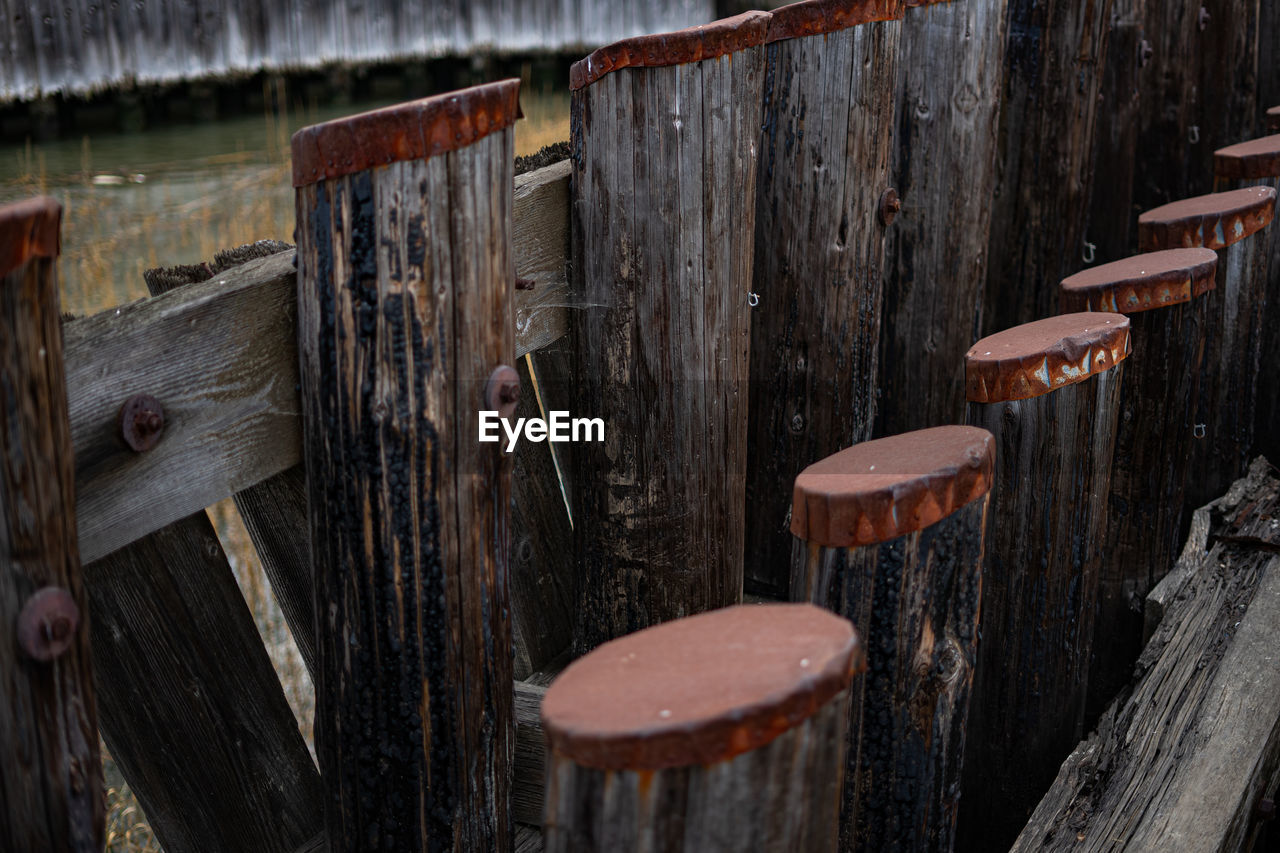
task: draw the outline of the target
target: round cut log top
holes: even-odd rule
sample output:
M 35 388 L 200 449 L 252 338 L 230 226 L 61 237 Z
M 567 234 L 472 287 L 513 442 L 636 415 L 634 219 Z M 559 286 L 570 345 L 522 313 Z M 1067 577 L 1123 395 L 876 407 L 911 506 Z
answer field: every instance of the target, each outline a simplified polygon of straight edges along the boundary
M 1220 178 L 1248 180 L 1270 178 L 1280 176 L 1280 134 L 1275 134 L 1218 149 L 1214 155 L 1215 175 Z
M 990 491 L 994 462 L 993 435 L 984 429 L 968 426 L 945 426 L 920 430 L 860 443 L 806 467 L 797 477 L 793 491 L 791 531 L 799 539 L 825 547 L 855 547 L 888 541 L 934 524 Z
M 62 208 L 59 202 L 49 197 L 36 197 L 0 207 L 0 277 L 5 276 L 35 257 L 53 258 L 60 252 L 60 223 Z
M 1056 316 L 1017 326 L 979 340 L 966 354 L 966 394 L 969 402 L 986 403 L 1032 398 L 1087 379 L 1114 366 L 1126 358 L 1130 351 L 1129 320 L 1122 314 L 1106 312 L 1082 312 Z
M 295 188 L 397 162 L 427 158 L 463 148 L 493 133 L 509 127 L 521 114 L 518 99 L 519 79 L 512 79 L 465 89 L 334 120 L 300 129 L 292 137 L 292 179 Z
M 1271 187 L 1247 187 L 1241 189 L 1189 198 L 1167 204 L 1142 213 L 1139 218 L 1139 249 L 1144 252 L 1183 247 L 1224 248 L 1266 227 L 1273 220 L 1276 192 Z
M 865 669 L 865 655 L 857 633 L 849 621 L 809 604 L 742 605 L 704 613 L 646 629 L 606 643 L 570 665 L 549 687 L 542 704 L 541 717 L 550 749 L 580 765 L 601 769 L 641 771 L 717 763 L 763 746 L 806 720 L 848 687 L 854 675 Z
M 1100 311 L 1130 314 L 1187 302 L 1214 288 L 1217 263 L 1217 252 L 1204 248 L 1166 250 L 1138 255 L 1086 269 L 1063 280 L 1060 285 L 1063 311 Z

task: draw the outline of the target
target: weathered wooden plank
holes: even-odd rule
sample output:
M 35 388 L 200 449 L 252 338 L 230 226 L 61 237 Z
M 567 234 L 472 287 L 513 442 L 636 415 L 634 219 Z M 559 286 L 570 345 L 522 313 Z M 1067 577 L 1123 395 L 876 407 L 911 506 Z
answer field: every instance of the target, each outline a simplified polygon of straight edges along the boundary
M 1006 37 L 1004 0 L 962 0 L 908 9 L 903 20 L 895 102 L 892 180 L 903 206 L 886 235 L 883 328 L 880 334 L 880 375 L 876 435 L 887 435 L 960 421 L 964 407 L 963 353 L 981 334 L 992 194 L 995 188 L 1000 96 Z
M 603 645 L 567 668 L 548 689 L 541 711 L 550 746 L 544 836 L 547 851 L 606 851 L 732 853 L 739 851 L 836 851 L 839 802 L 849 721 L 850 686 L 867 665 L 859 637 L 847 620 L 808 605 L 776 604 L 727 608 L 674 621 Z
M 514 706 L 517 725 L 512 792 L 513 819 L 522 823 L 541 826 L 543 819 L 544 788 L 546 777 L 546 748 L 540 714 L 542 701 L 547 688 L 517 680 L 514 685 Z
M 67 387 L 76 457 L 79 534 L 85 561 L 90 561 L 300 463 L 294 257 L 292 252 L 250 262 L 175 293 L 123 306 L 65 324 Z M 514 210 L 516 274 L 536 282 L 533 290 L 515 291 L 516 355 L 546 346 L 565 333 L 568 321 L 565 245 L 568 223 L 568 165 L 562 162 L 520 176 Z M 119 441 L 116 419 L 126 397 L 147 392 L 165 407 L 166 427 L 160 443 L 145 454 L 134 453 Z
M 982 633 L 971 695 L 956 849 L 971 851 L 1004 849 L 1012 842 L 1083 732 L 1095 616 L 1108 513 L 1107 503 L 1124 364 L 1130 352 L 1129 321 L 1117 313 L 1090 312 L 1061 315 L 1010 329 L 977 341 L 965 356 L 969 402 L 965 420 L 992 433 L 997 461 L 982 581 Z
M 1221 500 L 1196 512 L 1195 535 L 1180 559 L 1191 568 L 1177 595 L 1165 600 L 1166 615 L 1140 660 L 1137 679 L 1107 711 L 1095 732 L 1068 759 L 1016 843 L 1014 851 L 1191 850 L 1213 852 L 1239 850 L 1251 831 L 1253 810 L 1280 766 L 1280 667 L 1275 666 L 1274 627 L 1280 616 L 1280 541 L 1273 522 L 1280 509 L 1280 484 L 1273 469 L 1260 458 Z
M 498 446 L 476 441 L 479 408 L 496 408 L 485 382 L 501 362 L 514 360 L 511 239 L 512 125 L 516 118 L 518 82 L 512 79 L 299 130 L 293 142 L 299 245 L 299 345 L 304 437 L 317 607 L 317 751 L 327 787 L 327 823 L 332 846 L 346 850 L 507 849 L 513 841 L 509 790 L 514 737 L 509 587 L 510 463 Z
M 760 165 L 755 198 L 754 264 L 750 289 L 760 300 L 752 311 L 747 475 L 746 574 L 753 592 L 785 596 L 790 536 L 787 527 L 788 498 L 784 488 L 806 465 L 870 436 L 876 413 L 885 229 L 880 213 L 882 193 L 889 187 L 892 123 L 883 118 L 892 114 L 903 7 L 901 2 L 829 4 L 864 13 L 847 22 L 834 20 L 811 34 L 800 26 L 806 12 L 821 4 L 801 1 L 774 12 L 766 57 L 763 122 L 759 133 Z
M 55 200 L 41 197 L 0 208 L 0 631 L 0 755 L 0 847 L 9 850 L 99 851 L 104 843 L 103 777 L 97 737 L 98 716 L 91 670 L 88 607 L 75 531 L 73 447 L 67 412 L 56 268 L 62 208 Z
M 950 851 L 954 841 L 970 690 L 976 661 L 983 550 L 995 442 L 989 432 L 950 425 L 862 443 L 806 468 L 795 481 L 791 524 L 796 537 L 791 564 L 791 598 L 815 603 L 851 619 L 865 635 L 871 668 L 867 677 L 853 686 L 846 779 L 840 813 L 842 851 L 879 850 Z

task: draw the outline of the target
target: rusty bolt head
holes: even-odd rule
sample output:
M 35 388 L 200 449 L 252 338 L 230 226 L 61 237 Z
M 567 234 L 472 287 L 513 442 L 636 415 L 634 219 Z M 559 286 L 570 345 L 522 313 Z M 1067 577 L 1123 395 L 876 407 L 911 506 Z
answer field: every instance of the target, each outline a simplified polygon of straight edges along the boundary
M 1154 52 L 1152 45 L 1148 40 L 1144 39 L 1140 43 L 1138 61 L 1139 68 L 1143 67 L 1152 59 Z
M 77 605 L 69 592 L 58 587 L 46 587 L 39 590 L 28 599 L 18 616 L 17 631 L 19 645 L 28 656 L 40 662 L 48 662 L 64 653 L 73 644 L 79 624 L 79 613 Z
M 493 371 L 486 384 L 484 396 L 486 409 L 498 411 L 500 418 L 507 419 L 514 415 L 520 399 L 520 380 L 517 371 L 508 365 L 501 365 Z
M 126 445 L 136 452 L 143 452 L 151 449 L 158 443 L 165 425 L 163 409 L 155 398 L 145 394 L 137 394 L 128 398 L 122 406 L 119 415 L 119 432 Z
M 1199 31 L 1204 31 L 1207 27 L 1211 19 L 1211 16 L 1207 8 L 1202 6 L 1199 11 L 1197 22 Z
M 880 199 L 879 206 L 879 218 L 882 224 L 886 226 L 890 225 L 900 210 L 901 208 L 901 202 L 895 188 L 889 188 L 885 190 Z

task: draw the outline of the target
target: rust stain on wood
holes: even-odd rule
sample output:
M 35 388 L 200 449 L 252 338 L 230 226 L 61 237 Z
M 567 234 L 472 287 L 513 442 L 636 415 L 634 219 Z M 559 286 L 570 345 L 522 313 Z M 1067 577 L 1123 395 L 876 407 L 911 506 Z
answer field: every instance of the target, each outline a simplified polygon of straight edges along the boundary
M 57 257 L 60 252 L 60 223 L 62 207 L 56 200 L 48 197 L 37 197 L 0 207 L 0 276 L 6 276 L 33 257 Z
M 1139 247 L 1140 251 L 1201 246 L 1212 249 L 1224 248 L 1266 227 L 1274 217 L 1276 191 L 1269 187 L 1249 187 L 1220 193 L 1213 193 L 1180 200 L 1147 211 L 1139 216 Z
M 1032 398 L 1070 384 L 1081 382 L 1122 362 L 1130 352 L 1129 319 L 1121 314 L 1102 312 L 1082 312 L 1048 318 L 1014 327 L 979 340 L 966 354 L 966 391 L 969 402 L 987 403 Z
M 1064 312 L 1095 311 L 1129 314 L 1184 303 L 1215 288 L 1217 253 L 1209 249 L 1197 248 L 1173 249 L 1137 255 L 1110 263 L 1086 269 L 1063 280 L 1060 285 L 1061 305 Z

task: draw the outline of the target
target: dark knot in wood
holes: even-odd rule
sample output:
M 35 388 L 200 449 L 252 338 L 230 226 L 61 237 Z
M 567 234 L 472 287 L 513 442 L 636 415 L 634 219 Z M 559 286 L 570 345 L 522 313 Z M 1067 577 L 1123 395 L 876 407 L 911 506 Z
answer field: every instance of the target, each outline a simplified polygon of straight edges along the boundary
M 487 382 L 484 396 L 486 409 L 491 411 L 496 410 L 502 418 L 506 419 L 513 416 L 520 400 L 521 390 L 519 375 L 515 369 L 507 365 L 501 365 L 493 371 Z
M 147 394 L 137 394 L 128 398 L 121 408 L 119 418 L 119 432 L 124 443 L 136 452 L 143 452 L 151 449 L 157 444 L 163 432 L 165 424 L 163 409 L 157 399 Z
M 897 215 L 901 208 L 901 202 L 896 189 L 891 187 L 885 190 L 881 197 L 879 204 L 879 218 L 882 224 L 886 226 L 890 225 Z
M 48 662 L 63 654 L 73 644 L 79 623 L 79 610 L 70 593 L 64 589 L 55 587 L 46 587 L 39 590 L 28 599 L 18 617 L 17 630 L 19 645 L 30 658 L 42 662 Z

